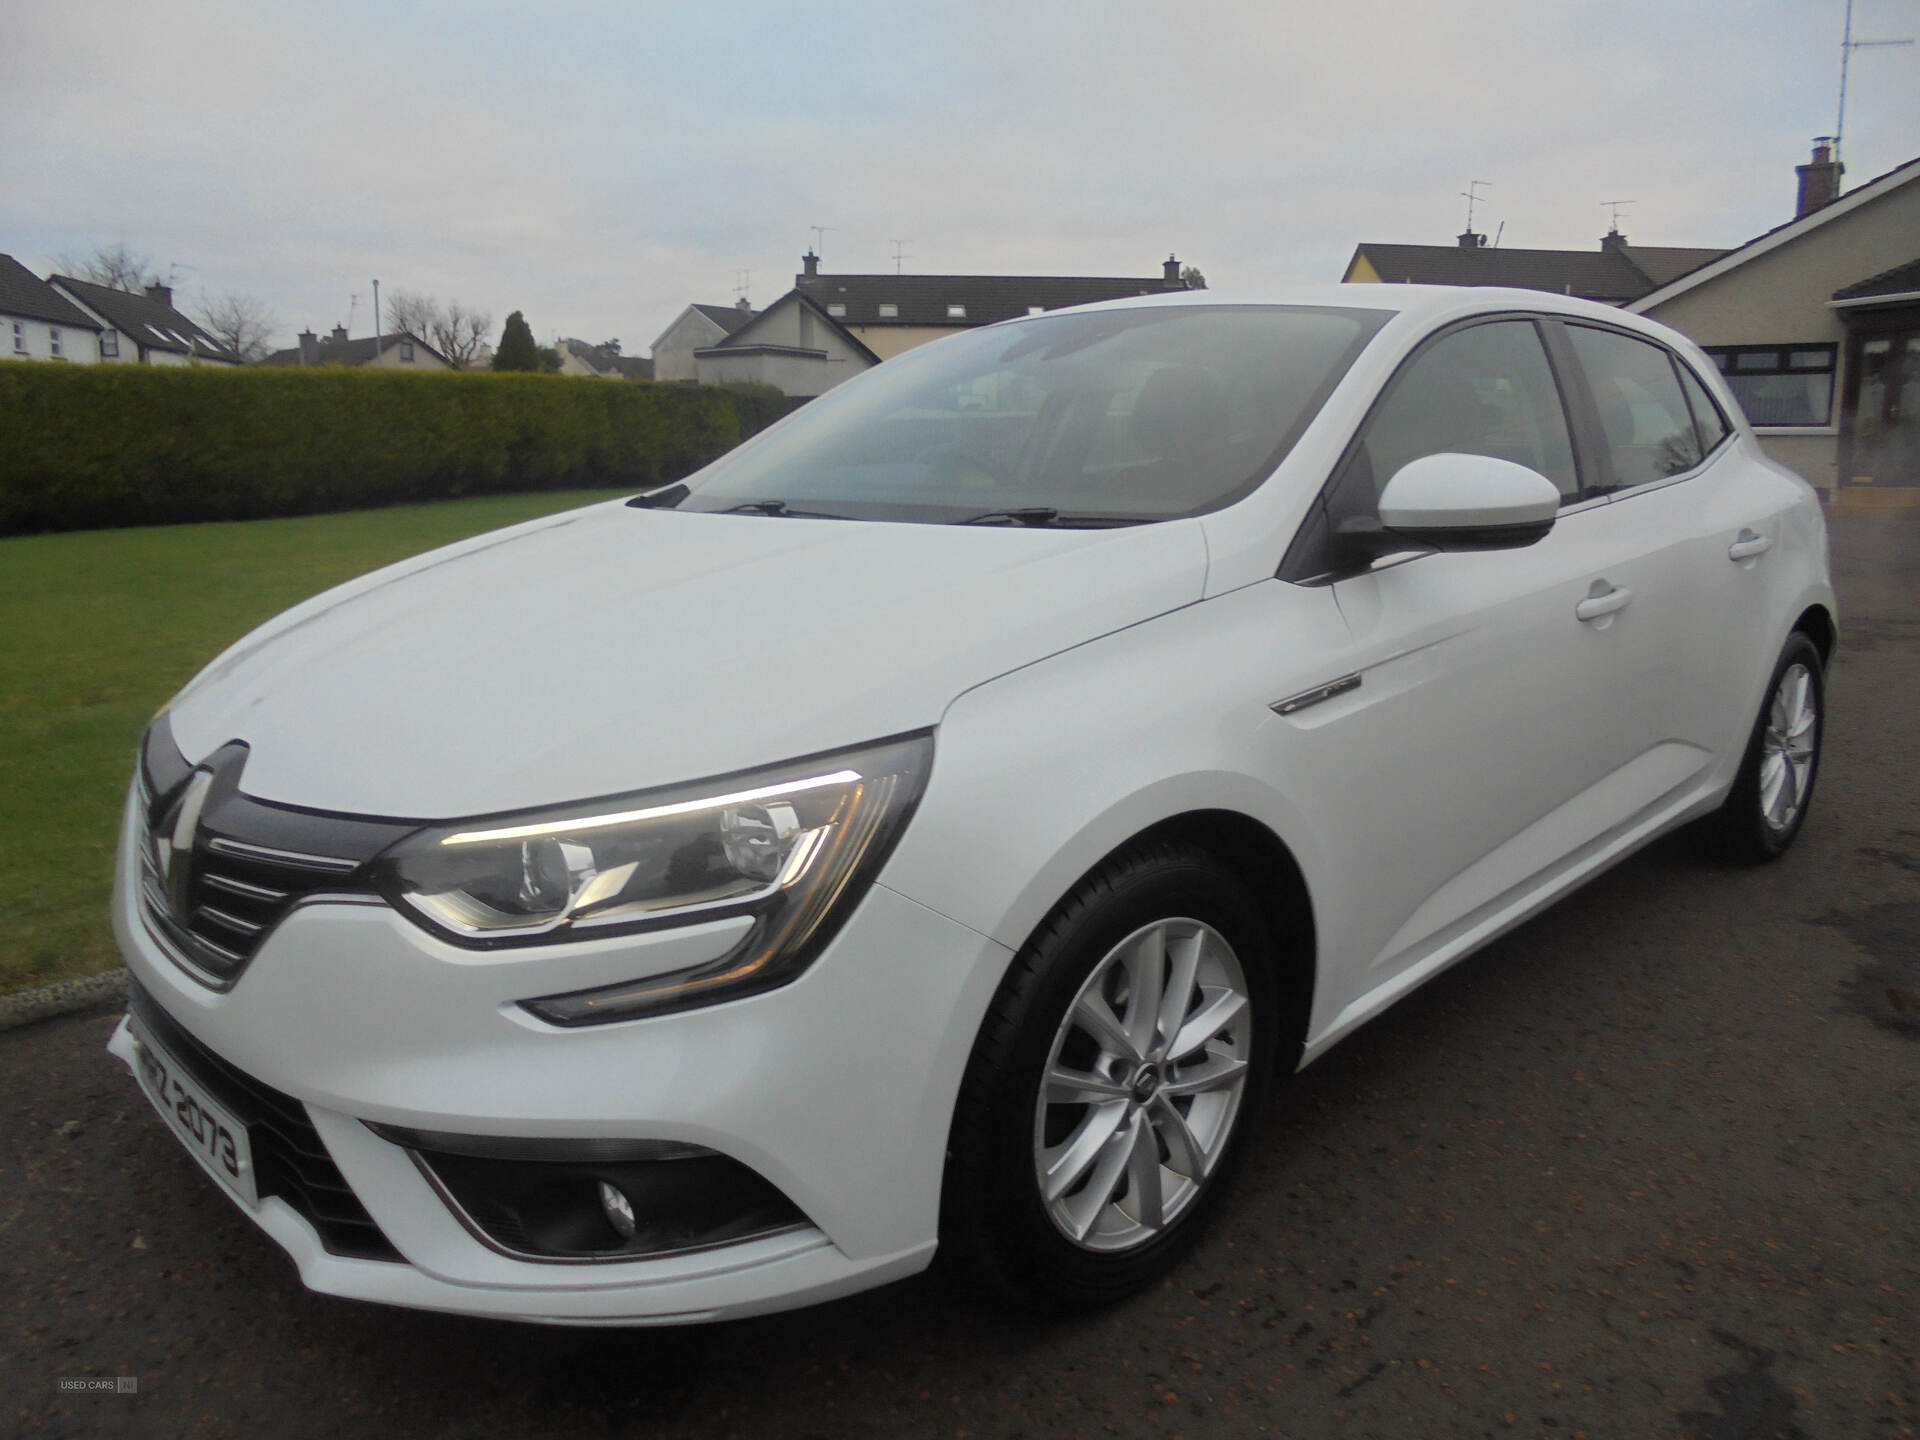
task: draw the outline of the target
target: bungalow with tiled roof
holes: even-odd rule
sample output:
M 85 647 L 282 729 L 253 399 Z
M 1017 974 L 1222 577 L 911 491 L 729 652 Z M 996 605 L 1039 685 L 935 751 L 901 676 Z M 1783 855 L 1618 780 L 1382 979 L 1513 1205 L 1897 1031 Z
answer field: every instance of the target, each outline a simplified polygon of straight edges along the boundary
M 439 371 L 453 368 L 445 356 L 426 341 L 408 331 L 392 331 L 381 336 L 350 339 L 344 326 L 336 326 L 329 337 L 323 338 L 310 331 L 300 333 L 297 346 L 272 353 L 259 363 L 269 366 L 338 366 L 394 368 L 419 371 Z
M 623 356 L 617 340 L 594 344 L 569 337 L 556 340 L 554 348 L 561 361 L 559 374 L 585 377 L 620 379 L 654 379 L 652 359 Z
M 1842 165 L 1827 140 L 1816 141 L 1812 163 L 1798 166 L 1799 190 L 1795 217 L 1633 301 L 1628 308 L 1673 326 L 1700 344 L 1718 364 L 1770 456 L 1853 505 L 1920 504 L 1920 157 L 1842 194 Z
M 808 253 L 793 290 L 713 344 L 695 351 L 696 378 L 705 383 L 748 380 L 770 383 L 792 396 L 815 396 L 873 365 L 942 336 L 1042 311 L 1187 288 L 1177 259 L 1170 255 L 1158 277 L 1124 277 L 820 274 L 817 255 Z
M 1719 249 L 1634 246 L 1615 229 L 1602 238 L 1598 250 L 1586 251 L 1504 248 L 1489 246 L 1485 235 L 1468 231 L 1453 246 L 1364 243 L 1357 246 L 1342 278 L 1345 283 L 1403 283 L 1456 286 L 1494 286 L 1545 291 L 1622 306 L 1726 252 Z

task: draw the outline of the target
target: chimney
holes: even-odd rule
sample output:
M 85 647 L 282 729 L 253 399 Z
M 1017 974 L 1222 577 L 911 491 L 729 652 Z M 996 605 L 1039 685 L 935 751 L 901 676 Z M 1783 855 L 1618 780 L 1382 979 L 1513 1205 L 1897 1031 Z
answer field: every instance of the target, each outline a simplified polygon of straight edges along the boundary
M 1460 248 L 1473 249 L 1484 248 L 1487 243 L 1487 237 L 1483 234 L 1470 231 L 1460 233 L 1457 239 Z
M 1628 244 L 1628 239 L 1615 228 L 1601 238 L 1600 244 L 1602 252 L 1611 252 L 1624 251 Z
M 744 313 L 751 314 L 751 306 L 750 301 L 747 296 L 743 295 L 735 301 L 735 308 Z
M 1839 197 L 1844 165 L 1836 158 L 1833 147 L 1838 137 L 1816 137 L 1813 143 L 1812 159 L 1809 164 L 1797 166 L 1798 188 L 1796 219 L 1831 203 Z
M 1175 256 L 1171 253 L 1163 265 L 1163 281 L 1169 287 L 1177 288 L 1181 285 L 1180 272 L 1180 265 Z
M 309 329 L 300 333 L 298 341 L 301 365 L 317 365 L 319 361 L 317 335 Z
M 344 325 L 335 325 L 331 337 L 331 343 L 344 344 L 348 338 L 348 331 Z
M 819 278 L 819 257 L 810 249 L 803 257 L 803 275 L 796 278 L 802 283 Z
M 144 288 L 146 297 L 170 308 L 172 307 L 172 294 L 170 286 L 154 282 L 149 284 Z

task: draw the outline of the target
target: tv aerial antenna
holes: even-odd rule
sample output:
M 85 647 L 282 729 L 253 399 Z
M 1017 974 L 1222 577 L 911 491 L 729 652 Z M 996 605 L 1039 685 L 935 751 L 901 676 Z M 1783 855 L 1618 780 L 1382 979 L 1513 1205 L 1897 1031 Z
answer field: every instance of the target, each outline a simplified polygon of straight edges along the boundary
M 1468 191 L 1459 193 L 1468 200 L 1466 224 L 1466 233 L 1473 234 L 1473 212 L 1478 200 L 1482 198 L 1478 193 L 1479 188 L 1492 188 L 1491 183 L 1483 180 L 1470 180 Z
M 1846 1 L 1837 115 L 1835 129 L 1832 138 L 1832 155 L 1837 162 L 1841 157 L 1841 152 L 1848 81 L 1849 62 L 1854 51 L 1867 48 L 1887 48 L 1912 46 L 1915 42 L 1912 37 L 1884 39 L 1853 40 L 1852 27 L 1853 0 Z
M 895 238 L 888 242 L 893 246 L 897 277 L 902 273 L 902 263 L 905 258 L 915 258 L 910 255 L 903 253 L 903 245 L 910 242 Z
M 1610 233 L 1619 233 L 1619 225 L 1620 213 L 1623 208 L 1638 202 L 1630 199 L 1599 201 L 1602 208 L 1608 209 L 1610 213 Z
M 734 292 L 738 300 L 748 300 L 750 284 L 750 268 L 738 268 L 735 272 Z
M 833 231 L 837 231 L 838 227 L 823 225 L 812 225 L 808 227 L 813 233 L 813 244 L 812 248 L 817 260 L 823 252 L 823 240 L 824 234 Z
M 350 335 L 358 300 L 358 292 L 351 292 L 349 310 L 345 327 Z

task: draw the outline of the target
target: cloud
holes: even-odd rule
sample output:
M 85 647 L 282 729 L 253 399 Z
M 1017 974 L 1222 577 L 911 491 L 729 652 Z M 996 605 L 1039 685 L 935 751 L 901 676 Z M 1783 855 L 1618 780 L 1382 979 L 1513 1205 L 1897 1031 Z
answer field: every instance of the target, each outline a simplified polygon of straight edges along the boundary
M 1607 224 L 1601 200 L 1631 199 L 1622 226 L 1640 244 L 1733 244 L 1786 218 L 1810 136 L 1832 128 L 1839 15 L 1792 0 L 1729 7 L 1639 0 L 1608 3 L 1312 4 L 977 3 L 970 7 L 564 4 L 197 3 L 159 9 L 125 0 L 74 0 L 13 10 L 0 68 L 0 184 L 9 200 L 0 246 L 31 264 L 117 237 L 180 267 L 184 283 L 259 293 L 292 329 L 344 320 L 356 293 L 355 333 L 370 330 L 369 280 L 528 316 L 539 335 L 619 336 L 637 354 L 688 300 L 728 301 L 741 268 L 761 304 L 783 293 L 819 223 L 828 270 L 889 270 L 897 238 L 919 272 L 1153 273 L 1170 250 L 1237 288 L 1336 277 L 1358 240 L 1447 242 L 1464 221 L 1467 181 L 1492 182 L 1475 224 L 1514 246 L 1591 246 Z M 1858 54 L 1846 151 L 1855 182 L 1907 159 L 1920 125 L 1915 50 Z M 1911 4 L 1859 0 L 1859 34 L 1913 30 Z

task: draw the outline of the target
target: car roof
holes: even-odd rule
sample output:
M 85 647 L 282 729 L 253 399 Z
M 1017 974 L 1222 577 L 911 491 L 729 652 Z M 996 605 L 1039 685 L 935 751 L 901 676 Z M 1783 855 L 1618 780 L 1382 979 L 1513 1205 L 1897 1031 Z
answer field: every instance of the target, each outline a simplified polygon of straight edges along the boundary
M 1672 342 L 1677 336 L 1668 327 L 1606 304 L 1548 292 L 1514 288 L 1362 283 L 1290 285 L 1259 290 L 1196 290 L 1127 298 L 1074 308 L 1082 310 L 1243 305 L 1283 307 L 1333 307 L 1387 312 L 1423 328 L 1478 314 L 1523 311 L 1597 320 Z M 1001 323 L 1019 324 L 1020 318 Z

